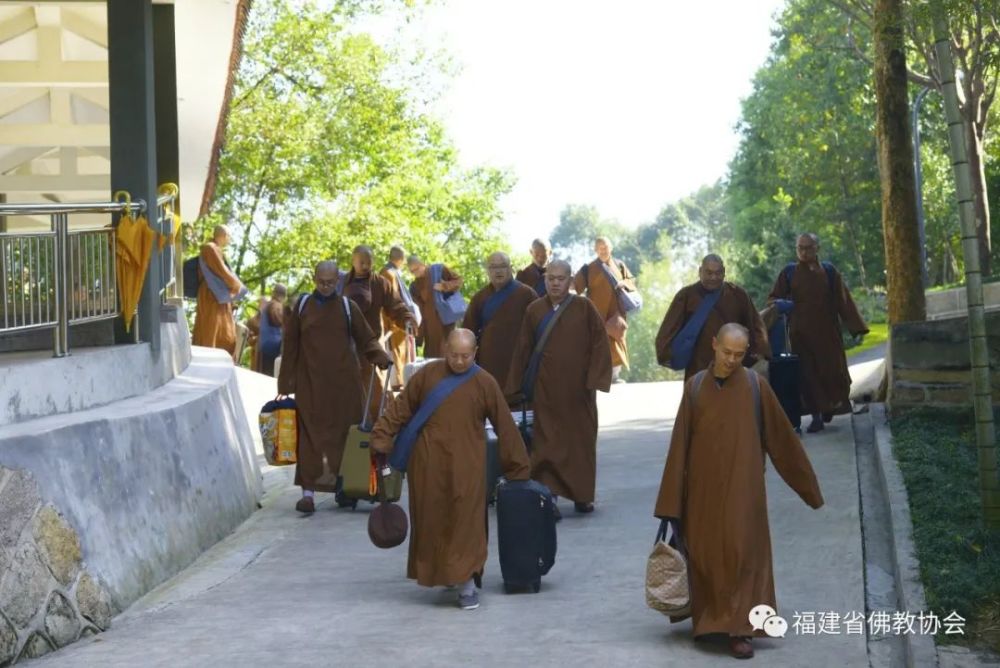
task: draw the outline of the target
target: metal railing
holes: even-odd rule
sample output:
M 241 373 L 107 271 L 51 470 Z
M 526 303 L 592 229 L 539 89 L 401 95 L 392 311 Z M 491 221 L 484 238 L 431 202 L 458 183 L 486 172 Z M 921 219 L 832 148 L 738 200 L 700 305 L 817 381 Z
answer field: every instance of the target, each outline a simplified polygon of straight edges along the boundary
M 68 353 L 69 325 L 113 319 L 118 315 L 119 306 L 115 259 L 115 229 L 111 226 L 69 230 L 69 216 L 75 214 L 120 214 L 129 209 L 136 215 L 146 210 L 144 201 L 75 204 L 0 204 L 0 217 L 50 216 L 50 230 L 36 232 L 20 231 L 0 232 L 0 336 L 34 330 L 54 329 L 53 352 L 58 358 Z

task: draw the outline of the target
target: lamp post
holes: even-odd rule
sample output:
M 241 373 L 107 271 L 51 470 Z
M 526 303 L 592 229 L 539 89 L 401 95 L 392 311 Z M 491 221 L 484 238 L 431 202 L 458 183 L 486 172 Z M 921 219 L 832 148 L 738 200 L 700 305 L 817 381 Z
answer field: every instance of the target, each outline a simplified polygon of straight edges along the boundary
M 922 191 L 922 165 L 920 149 L 921 144 L 919 120 L 919 113 L 920 107 L 925 97 L 932 89 L 925 86 L 916 97 L 913 104 L 911 125 L 913 132 L 915 178 L 916 208 L 920 250 L 922 283 L 925 290 L 928 286 L 929 280 L 928 276 L 926 235 Z

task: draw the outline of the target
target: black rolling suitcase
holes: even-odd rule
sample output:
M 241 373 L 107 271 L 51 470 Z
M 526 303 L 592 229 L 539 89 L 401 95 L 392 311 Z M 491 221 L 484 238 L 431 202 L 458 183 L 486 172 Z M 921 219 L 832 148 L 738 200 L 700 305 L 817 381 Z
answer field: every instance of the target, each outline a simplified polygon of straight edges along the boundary
M 549 572 L 555 561 L 556 549 L 556 531 L 552 494 L 546 486 L 535 481 L 510 481 L 499 485 L 497 493 L 497 528 L 500 566 L 506 593 L 528 588 L 537 593 L 540 589 L 541 577 Z
M 787 316 L 781 316 L 785 340 L 784 352 L 774 356 L 769 364 L 769 382 L 784 411 L 797 433 L 801 433 L 801 418 L 802 412 L 799 357 L 791 352 L 790 342 L 788 333 Z
M 488 505 L 493 505 L 496 500 L 496 490 L 499 479 L 502 475 L 498 451 L 498 440 L 492 425 L 487 421 L 486 430 L 486 477 L 487 499 Z M 533 412 L 522 407 L 519 411 L 511 413 L 518 425 L 530 457 L 531 447 L 531 437 L 533 421 Z

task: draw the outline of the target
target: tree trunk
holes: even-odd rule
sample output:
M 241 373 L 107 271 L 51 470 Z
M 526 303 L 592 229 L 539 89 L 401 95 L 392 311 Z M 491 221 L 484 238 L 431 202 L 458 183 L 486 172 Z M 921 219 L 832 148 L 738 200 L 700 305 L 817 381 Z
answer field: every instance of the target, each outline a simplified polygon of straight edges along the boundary
M 990 216 L 986 183 L 983 136 L 985 128 L 983 123 L 979 121 L 969 122 L 967 118 L 966 127 L 966 141 L 968 149 L 969 164 L 972 174 L 972 182 L 976 219 L 976 230 L 979 241 L 980 268 L 983 276 L 991 276 L 991 249 Z M 974 105 L 970 102 L 967 106 L 972 109 L 978 108 L 979 104 Z
M 902 0 L 876 0 L 874 12 L 876 119 L 876 130 L 882 198 L 882 216 L 886 263 L 889 324 L 911 321 L 923 321 L 926 317 L 925 293 L 922 282 L 920 242 L 917 222 L 913 147 L 911 137 L 906 61 L 905 57 Z
M 956 185 L 956 194 L 962 231 L 968 313 L 972 386 L 980 496 L 984 522 L 988 528 L 1000 529 L 1000 476 L 996 446 L 996 434 L 991 400 L 990 363 L 985 320 L 981 274 L 979 263 L 980 247 L 976 226 L 974 187 L 975 177 L 969 161 L 968 131 L 961 125 L 969 125 L 959 110 L 959 97 L 956 86 L 949 28 L 944 6 L 936 5 L 934 20 L 935 48 L 940 69 L 942 88 L 949 131 L 950 154 Z

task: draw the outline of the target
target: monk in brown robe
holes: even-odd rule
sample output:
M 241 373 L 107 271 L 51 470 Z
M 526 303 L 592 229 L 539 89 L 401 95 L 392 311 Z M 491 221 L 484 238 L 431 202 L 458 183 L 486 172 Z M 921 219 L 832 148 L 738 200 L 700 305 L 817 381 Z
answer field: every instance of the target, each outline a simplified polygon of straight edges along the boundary
M 671 367 L 671 345 L 677 335 L 694 315 L 705 298 L 717 291 L 721 291 L 715 304 L 709 312 L 696 342 L 691 360 L 685 370 L 685 380 L 707 367 L 714 359 L 712 343 L 714 335 L 722 325 L 732 322 L 743 325 L 750 333 L 750 348 L 742 363 L 749 368 L 761 359 L 770 359 L 771 352 L 764 323 L 747 292 L 739 286 L 725 280 L 725 267 L 721 256 L 710 254 L 703 259 L 699 271 L 699 282 L 682 288 L 674 297 L 666 313 L 656 338 L 655 343 L 658 364 Z
M 261 298 L 257 313 L 245 323 L 250 333 L 247 344 L 251 350 L 251 371 L 274 377 L 275 358 L 279 355 L 287 289 L 283 284 L 277 283 L 272 290 L 270 298 Z
M 611 383 L 611 355 L 601 315 L 589 300 L 569 294 L 572 269 L 564 260 L 551 262 L 546 272 L 547 296 L 536 300 L 528 307 L 519 335 L 505 388 L 512 406 L 527 400 L 533 401 L 534 415 L 532 455 L 532 478 L 548 486 L 554 495 L 567 497 L 574 501 L 577 513 L 593 512 L 596 487 L 596 454 L 598 423 L 596 390 L 609 391 Z M 535 347 L 545 328 L 542 323 L 549 314 L 557 317 L 538 359 L 535 383 L 525 382 Z
M 402 270 L 405 264 L 406 255 L 404 249 L 398 246 L 394 246 L 390 249 L 389 260 L 380 273 L 389 283 L 395 296 L 405 304 L 413 319 L 408 327 L 398 327 L 390 317 L 383 317 L 383 329 L 389 332 L 389 348 L 393 359 L 392 378 L 392 388 L 397 391 L 401 389 L 404 381 L 404 369 L 407 363 L 413 361 L 410 357 L 410 338 L 419 328 L 422 317 L 419 307 L 417 306 L 403 277 Z
M 235 350 L 236 338 L 235 322 L 233 315 L 233 301 L 247 291 L 239 279 L 230 269 L 225 261 L 224 250 L 231 238 L 227 227 L 220 225 L 214 229 L 212 241 L 202 246 L 200 250 L 199 283 L 195 323 L 192 339 L 193 345 L 222 349 L 233 355 Z M 212 276 L 205 276 L 206 270 Z
M 407 325 L 412 322 L 412 315 L 393 289 L 391 283 L 381 275 L 373 272 L 374 252 L 369 246 L 359 245 L 352 251 L 352 268 L 342 280 L 342 294 L 356 303 L 361 310 L 367 322 L 384 348 L 388 347 L 389 332 L 384 327 L 384 321 L 388 320 L 405 331 Z M 368 409 L 375 415 L 381 403 L 382 390 L 386 374 L 376 371 L 374 387 L 368 388 L 372 375 L 373 365 L 363 358 L 361 364 L 361 375 L 365 396 L 371 391 L 371 404 Z
M 551 244 L 546 240 L 538 238 L 532 242 L 531 249 L 532 263 L 518 272 L 516 276 L 516 280 L 534 289 L 538 296 L 545 296 L 545 273 L 551 254 Z
M 617 290 L 636 291 L 636 286 L 633 277 L 623 262 L 616 260 L 612 257 L 613 246 L 609 239 L 600 236 L 595 242 L 596 259 L 582 268 L 575 277 L 575 290 L 578 295 L 586 294 L 596 307 L 603 320 L 611 353 L 614 382 L 625 382 L 619 377 L 623 366 L 627 369 L 629 365 L 626 331 L 628 327 L 626 315 L 620 308 L 617 296 Z M 613 287 L 604 270 L 610 271 L 617 282 L 617 287 Z
M 314 492 L 337 492 L 339 470 L 350 425 L 360 423 L 363 415 L 362 386 L 359 363 L 360 356 L 386 370 L 391 361 L 356 303 L 336 294 L 340 276 L 335 261 L 319 263 L 314 274 L 315 292 L 299 297 L 286 316 L 283 338 L 282 360 L 278 381 L 278 392 L 282 395 L 295 394 L 298 414 L 298 450 L 294 485 L 302 487 L 303 497 L 296 503 L 296 510 L 308 514 L 314 511 Z
M 420 308 L 422 317 L 421 336 L 424 346 L 424 358 L 443 357 L 443 344 L 448 334 L 455 328 L 455 324 L 444 325 L 436 307 L 434 296 L 436 292 L 452 292 L 462 289 L 463 278 L 444 265 L 440 282 L 432 284 L 430 267 L 414 255 L 408 258 L 408 268 L 415 279 L 410 288 L 415 301 Z
M 829 423 L 833 416 L 852 412 L 849 396 L 851 383 L 841 332 L 842 326 L 859 340 L 870 331 L 858 310 L 838 270 L 832 264 L 819 261 L 820 244 L 817 235 L 806 233 L 797 238 L 798 262 L 787 266 L 779 275 L 769 297 L 769 303 L 789 309 L 789 332 L 792 350 L 799 358 L 803 410 L 813 418 L 807 432 L 815 433 L 824 429 L 824 423 Z
M 814 472 L 806 453 L 768 383 L 758 376 L 760 413 L 756 410 L 750 376 L 757 373 L 741 365 L 749 347 L 749 333 L 741 324 L 725 324 L 713 341 L 715 360 L 703 374 L 687 381 L 674 426 L 654 513 L 660 520 L 670 522 L 687 556 L 694 637 L 715 633 L 728 634 L 731 653 L 739 659 L 753 656 L 751 637 L 755 633 L 748 618 L 752 609 L 760 604 L 776 609 L 764 475 L 766 454 L 783 480 L 812 508 L 820 508 L 824 503 Z
M 478 343 L 477 363 L 495 378 L 500 386 L 504 387 L 527 307 L 538 298 L 534 290 L 514 279 L 510 258 L 505 253 L 497 252 L 488 257 L 487 266 L 490 283 L 473 297 L 464 318 L 463 327 L 477 333 Z
M 485 457 L 485 419 L 491 420 L 498 437 L 498 452 L 504 476 L 509 480 L 528 479 L 529 464 L 525 446 L 500 388 L 491 375 L 481 369 L 452 391 L 425 423 L 411 452 L 407 466 L 411 530 L 407 576 L 423 586 L 459 586 L 459 607 L 469 610 L 479 607 L 478 592 L 487 557 Z M 407 422 L 414 416 L 435 386 L 449 375 L 464 373 L 473 366 L 476 354 L 475 335 L 467 329 L 456 329 L 450 333 L 445 346 L 445 360 L 432 362 L 419 370 L 375 425 L 370 446 L 378 452 L 391 453 L 396 436 Z

